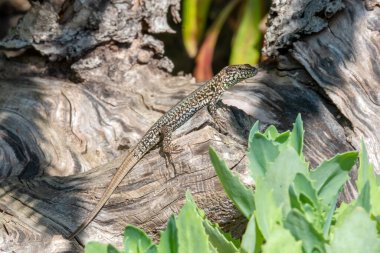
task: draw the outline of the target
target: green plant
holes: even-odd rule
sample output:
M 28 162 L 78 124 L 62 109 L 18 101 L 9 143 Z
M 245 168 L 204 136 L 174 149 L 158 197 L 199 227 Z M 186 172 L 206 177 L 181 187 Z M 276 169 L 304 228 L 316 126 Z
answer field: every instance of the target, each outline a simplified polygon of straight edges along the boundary
M 125 251 L 119 251 L 112 246 L 93 242 L 86 245 L 86 253 L 105 252 L 169 252 L 232 252 L 249 253 L 262 252 L 266 253 L 279 252 L 303 253 L 316 252 L 336 253 L 345 252 L 380 252 L 379 226 L 380 218 L 380 178 L 373 173 L 373 166 L 368 161 L 367 153 L 363 142 L 360 153 L 353 151 L 339 154 L 324 162 L 311 171 L 302 153 L 304 132 L 301 117 L 298 116 L 292 130 L 281 133 L 273 126 L 268 127 L 265 132 L 261 133 L 257 122 L 253 127 L 249 137 L 248 158 L 249 162 L 248 169 L 256 184 L 255 190 L 245 186 L 229 169 L 224 161 L 220 159 L 214 149 L 210 148 L 210 157 L 219 178 L 227 194 L 248 221 L 247 227 L 241 240 L 233 239 L 231 235 L 223 232 L 218 226 L 207 219 L 203 211 L 198 208 L 192 198 L 190 193 L 186 193 L 186 202 L 177 216 L 172 216 L 169 220 L 166 230 L 162 232 L 160 241 L 156 246 L 144 232 L 132 226 L 127 227 L 124 234 Z M 357 185 L 359 193 L 358 198 L 350 203 L 345 203 L 336 207 L 339 192 L 349 177 L 349 173 L 359 157 L 359 165 Z
M 379 226 L 379 207 L 380 181 L 373 171 L 373 166 L 369 164 L 365 147 L 363 143 L 360 153 L 353 151 L 339 154 L 328 160 L 323 162 L 316 168 L 310 171 L 302 153 L 303 147 L 303 123 L 299 115 L 291 132 L 279 133 L 274 126 L 268 127 L 264 133 L 258 132 L 258 123 L 255 124 L 250 133 L 248 151 L 249 171 L 256 183 L 256 188 L 255 192 L 243 185 L 237 177 L 233 175 L 224 162 L 219 158 L 214 150 L 210 149 L 211 160 L 214 166 L 227 194 L 246 218 L 250 220 L 254 219 L 257 225 L 256 236 L 256 250 L 251 252 L 314 252 L 380 252 L 379 232 L 375 229 Z M 358 154 L 360 163 L 359 170 L 359 178 L 357 184 L 359 195 L 358 199 L 349 204 L 343 204 L 336 209 L 338 194 L 349 177 L 348 173 L 356 162 Z
M 214 52 L 219 35 L 224 25 L 229 18 L 234 21 L 230 23 L 236 23 L 236 26 L 232 28 L 234 32 L 231 42 L 231 53 L 229 58 L 229 64 L 243 64 L 245 63 L 254 64 L 258 63 L 260 56 L 262 33 L 259 29 L 259 25 L 263 17 L 263 0 L 238 0 L 226 1 L 225 5 L 215 18 L 210 26 L 207 26 L 208 22 L 208 16 L 212 7 L 212 3 L 218 1 L 204 0 L 183 0 L 183 9 L 182 36 L 185 47 L 188 54 L 191 58 L 196 58 L 196 64 L 194 74 L 197 80 L 202 81 L 212 78 L 212 63 Z M 238 6 L 241 8 L 235 13 L 232 11 Z

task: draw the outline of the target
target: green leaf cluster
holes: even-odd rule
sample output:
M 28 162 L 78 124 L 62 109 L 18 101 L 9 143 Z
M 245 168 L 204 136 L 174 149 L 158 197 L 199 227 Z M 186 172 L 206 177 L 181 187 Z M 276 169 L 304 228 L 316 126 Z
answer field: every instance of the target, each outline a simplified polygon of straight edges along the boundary
M 123 252 L 128 253 L 183 253 L 200 252 L 204 253 L 231 252 L 238 252 L 241 244 L 243 249 L 249 247 L 252 233 L 247 233 L 247 238 L 241 242 L 235 239 L 229 234 L 223 232 L 218 225 L 212 223 L 206 218 L 204 212 L 197 207 L 190 193 L 186 193 L 186 202 L 179 212 L 178 216 L 171 216 L 165 230 L 161 232 L 160 240 L 158 244 L 154 244 L 150 238 L 141 230 L 131 225 L 127 226 L 124 232 L 124 250 L 119 250 L 109 244 L 104 244 L 97 242 L 90 242 L 86 244 L 85 253 L 119 253 Z M 255 224 L 250 225 L 254 228 Z M 245 253 L 250 251 L 241 251 Z
M 323 162 L 315 168 L 310 168 L 303 155 L 304 132 L 302 118 L 298 116 L 292 130 L 281 133 L 273 126 L 269 126 L 264 132 L 260 132 L 258 122 L 252 128 L 249 136 L 247 157 L 249 161 L 248 168 L 250 174 L 256 184 L 255 190 L 248 188 L 240 182 L 239 178 L 233 175 L 224 162 L 218 156 L 214 150 L 210 147 L 210 156 L 216 171 L 228 196 L 250 223 L 256 223 L 256 230 L 251 232 L 257 238 L 251 237 L 251 241 L 256 243 L 255 248 L 247 252 L 302 252 L 306 253 L 317 252 L 337 253 L 342 252 L 380 252 L 380 218 L 379 213 L 380 201 L 380 178 L 374 174 L 373 165 L 369 164 L 366 150 L 363 143 L 360 152 L 352 151 L 336 155 L 332 158 Z M 348 204 L 344 203 L 337 208 L 337 202 L 339 193 L 349 178 L 349 173 L 356 163 L 359 156 L 359 167 L 357 185 L 359 196 L 356 200 Z
M 128 226 L 124 233 L 124 250 L 120 251 L 111 245 L 94 242 L 86 244 L 85 253 L 118 252 L 138 253 L 169 252 L 212 252 L 227 253 L 231 252 L 248 253 L 267 253 L 282 252 L 301 253 L 380 252 L 380 178 L 374 174 L 373 165 L 369 163 L 366 149 L 363 142 L 360 152 L 351 151 L 337 155 L 313 168 L 306 162 L 303 153 L 304 132 L 302 118 L 298 116 L 292 130 L 281 133 L 273 126 L 269 126 L 264 132 L 259 131 L 258 122 L 253 126 L 249 135 L 247 156 L 249 161 L 248 170 L 255 183 L 255 190 L 243 184 L 238 176 L 234 175 L 223 160 L 219 158 L 214 149 L 210 148 L 210 159 L 228 196 L 248 221 L 247 226 L 241 240 L 233 238 L 207 219 L 203 211 L 197 207 L 190 193 L 186 193 L 186 202 L 177 216 L 172 216 L 169 220 L 166 229 L 162 232 L 160 241 L 157 245 L 141 230 L 133 226 Z M 337 207 L 337 201 L 339 193 L 349 177 L 349 173 L 357 161 L 359 157 L 358 179 L 356 183 L 359 193 L 358 198 L 350 203 L 344 203 Z

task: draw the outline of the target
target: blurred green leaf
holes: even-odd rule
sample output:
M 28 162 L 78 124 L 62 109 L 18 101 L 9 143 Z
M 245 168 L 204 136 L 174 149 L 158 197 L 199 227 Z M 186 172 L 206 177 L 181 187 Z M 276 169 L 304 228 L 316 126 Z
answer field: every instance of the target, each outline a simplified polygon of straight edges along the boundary
M 262 177 L 266 174 L 267 168 L 269 163 L 275 160 L 275 159 L 279 154 L 279 146 L 274 144 L 273 141 L 268 140 L 266 136 L 259 132 L 257 132 L 250 137 L 249 142 L 248 156 L 249 162 L 248 168 L 249 167 L 251 174 L 255 181 Z
M 359 207 L 360 207 L 367 211 L 369 215 L 371 212 L 371 201 L 370 186 L 369 181 L 367 181 L 359 192 L 359 194 L 358 198 L 347 205 L 341 205 L 337 210 L 336 217 L 337 221 L 335 225 L 340 226 L 342 222 L 346 222 L 345 221 L 353 211 L 355 209 Z
M 212 245 L 217 251 L 218 253 L 222 253 L 237 252 L 237 248 L 235 244 L 236 243 L 234 239 L 229 235 L 222 232 L 217 224 L 213 224 L 209 221 L 204 219 L 203 224 L 206 232 L 209 238 L 209 240 Z
M 335 197 L 330 204 L 330 209 L 327 214 L 324 225 L 323 226 L 323 234 L 324 238 L 328 238 L 328 234 L 329 234 L 333 218 L 336 209 L 336 205 L 339 197 L 339 192 L 337 192 Z M 319 210 L 322 211 L 324 210 Z
M 256 228 L 255 217 L 253 214 L 250 218 L 248 223 L 244 234 L 243 235 L 240 250 L 239 252 L 242 253 L 255 253 L 256 245 Z
M 242 12 L 242 17 L 240 21 L 238 29 L 232 44 L 232 48 L 230 58 L 230 64 L 239 64 L 248 63 L 253 65 L 259 62 L 260 57 L 260 53 L 262 34 L 259 29 L 259 25 L 262 17 L 262 0 L 245 0 L 241 10 Z
M 301 240 L 303 249 L 305 253 L 309 253 L 320 252 L 320 253 L 325 252 L 324 245 L 324 240 L 321 234 L 316 231 L 312 224 L 308 222 L 304 215 L 299 211 L 293 208 L 289 213 L 284 222 L 284 227 L 289 230 L 296 240 Z
M 258 132 L 259 132 L 259 121 L 256 121 L 252 127 L 251 128 L 248 139 L 248 151 L 249 153 L 251 142 L 252 144 L 252 139 L 253 139 L 255 134 Z
M 275 142 L 282 144 L 284 144 L 289 138 L 291 133 L 289 132 L 291 131 L 288 131 L 281 133 L 276 137 Z
M 360 192 L 359 190 L 359 195 L 357 199 L 350 204 L 353 206 L 359 206 L 365 209 L 369 214 L 371 210 L 371 200 L 370 189 L 370 185 L 368 181 L 367 181 L 365 185 L 362 188 Z M 378 202 L 378 199 L 377 200 Z
M 270 184 L 265 180 L 259 180 L 256 182 L 255 201 L 257 207 L 255 213 L 257 224 L 261 232 L 263 237 L 267 240 L 270 236 L 273 229 L 276 225 L 282 223 L 282 214 L 281 207 L 277 206 L 275 201 L 273 197 L 273 190 Z
M 356 182 L 357 186 L 358 189 L 362 189 L 367 181 L 369 181 L 371 177 L 371 174 L 373 174 L 373 167 L 369 162 L 367 151 L 365 146 L 363 140 L 361 140 L 361 149 L 359 153 L 359 161 L 358 178 Z
M 210 243 L 209 244 L 210 253 L 219 253 L 215 247 Z
M 209 0 L 183 0 L 182 17 L 183 17 L 182 24 L 182 35 L 185 47 L 188 54 L 191 58 L 195 58 L 198 48 L 198 43 L 200 39 L 203 34 L 207 19 L 208 12 L 211 1 Z
M 364 208 L 368 211 L 368 206 L 370 206 L 370 212 L 375 216 L 380 216 L 380 187 L 377 181 L 377 175 L 375 174 L 373 164 L 370 163 L 365 145 L 363 141 L 361 141 L 361 149 L 359 153 L 359 164 L 357 186 L 360 195 L 362 195 L 361 191 L 365 191 L 364 187 L 368 184 L 369 191 L 368 196 L 371 203 L 362 202 Z M 363 195 L 363 202 L 366 199 Z
M 186 194 L 186 202 L 180 211 L 176 220 L 178 240 L 178 252 L 185 253 L 202 252 L 206 253 L 210 252 L 210 248 L 208 238 L 202 223 L 203 221 L 201 217 L 199 216 L 196 205 L 192 198 L 191 194 L 188 191 Z
M 217 175 L 230 199 L 234 202 L 235 205 L 247 219 L 251 216 L 255 208 L 253 190 L 247 188 L 240 180 L 237 176 L 234 176 L 224 161 L 219 158 L 215 150 L 210 147 L 209 150 L 211 161 L 215 169 Z
M 174 216 L 172 215 L 169 219 L 166 229 L 161 234 L 160 242 L 159 243 L 157 247 L 157 251 L 160 253 L 177 253 L 178 251 L 178 245 L 177 230 Z
M 144 252 L 147 253 L 157 253 L 157 246 L 153 244 Z
M 120 253 L 113 245 L 109 244 L 105 244 L 97 242 L 90 242 L 86 244 L 84 253 Z
M 303 174 L 297 173 L 297 174 L 294 180 L 293 187 L 294 185 L 294 190 L 298 198 L 302 204 L 304 204 L 308 203 L 312 206 L 316 208 L 318 207 L 319 202 L 316 191 L 309 179 Z
M 348 252 L 352 253 L 373 252 L 380 252 L 380 242 L 376 228 L 376 222 L 371 219 L 368 214 L 362 207 L 357 207 L 336 226 L 331 244 L 330 245 L 326 245 L 327 253 L 344 253 Z
M 303 155 L 302 153 L 303 149 L 304 135 L 303 122 L 300 114 L 299 113 L 294 124 L 293 125 L 293 129 L 291 133 L 291 138 L 290 140 L 292 145 L 300 156 L 301 156 L 303 160 Z
M 215 21 L 212 25 L 208 30 L 206 34 L 203 42 L 196 58 L 196 64 L 194 72 L 194 75 L 197 81 L 203 81 L 208 80 L 213 77 L 212 65 L 212 61 L 216 42 L 219 35 L 221 29 L 231 12 L 235 7 L 240 0 L 233 0 L 228 3 L 220 13 Z
M 266 243 L 263 247 L 263 253 L 280 253 L 278 252 L 285 253 L 302 253 L 302 242 L 300 241 L 296 241 L 289 231 L 280 226 L 277 225 L 269 238 Z
M 145 253 L 153 244 L 151 240 L 145 233 L 145 232 L 135 226 L 129 225 L 125 228 L 123 241 L 124 243 L 125 253 Z
M 275 126 L 271 125 L 265 130 L 264 135 L 270 140 L 274 140 L 279 136 L 279 132 L 277 130 Z
M 316 188 L 318 195 L 325 207 L 329 208 L 328 206 L 335 197 L 337 193 L 348 179 L 348 174 L 351 169 L 355 163 L 358 156 L 358 152 L 354 151 L 350 151 L 342 154 L 338 154 L 329 160 L 325 161 L 314 170 L 310 172 L 310 177 L 313 181 L 314 187 Z
M 289 194 L 289 188 L 298 173 L 304 174 L 308 174 L 307 164 L 301 160 L 295 149 L 289 146 L 287 146 L 282 149 L 277 157 L 273 160 L 267 164 L 267 171 L 265 175 L 265 179 L 270 185 L 273 190 L 273 197 L 276 203 L 277 207 L 281 207 L 284 217 L 291 208 Z

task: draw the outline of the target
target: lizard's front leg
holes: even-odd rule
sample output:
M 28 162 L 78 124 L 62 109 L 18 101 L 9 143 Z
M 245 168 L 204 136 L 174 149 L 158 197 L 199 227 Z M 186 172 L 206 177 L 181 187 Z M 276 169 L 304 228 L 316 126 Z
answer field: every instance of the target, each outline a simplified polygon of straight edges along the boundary
M 208 111 L 212 117 L 214 121 L 220 129 L 223 132 L 227 133 L 227 131 L 225 125 L 226 125 L 224 120 L 222 120 L 220 116 L 217 113 L 217 107 L 216 105 L 218 101 L 218 99 L 214 99 L 216 100 L 211 101 L 207 107 Z
M 163 126 L 160 130 L 160 132 L 162 136 L 162 152 L 164 153 L 165 159 L 168 162 L 174 166 L 174 164 L 172 161 L 171 154 L 177 154 L 183 151 L 184 150 L 177 145 L 172 143 L 172 130 L 167 126 Z

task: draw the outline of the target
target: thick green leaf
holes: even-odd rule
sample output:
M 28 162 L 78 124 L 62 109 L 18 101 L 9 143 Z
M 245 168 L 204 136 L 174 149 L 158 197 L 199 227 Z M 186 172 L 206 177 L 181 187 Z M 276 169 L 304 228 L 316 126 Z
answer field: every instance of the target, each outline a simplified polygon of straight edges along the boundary
M 161 236 L 160 241 L 157 247 L 158 252 L 161 253 L 177 253 L 178 251 L 178 245 L 177 230 L 174 216 L 170 216 L 167 227 L 164 232 L 161 233 Z
M 341 154 L 336 155 L 331 159 L 323 162 L 323 163 L 310 173 L 310 177 L 313 181 L 313 184 L 317 191 L 318 195 L 325 207 L 329 208 L 328 206 L 335 197 L 340 190 L 344 184 L 348 179 L 348 173 L 352 168 L 356 161 L 358 154 L 356 151 L 352 151 Z
M 210 253 L 219 253 L 215 247 L 210 243 L 209 244 Z
M 289 186 L 294 183 L 293 182 L 297 173 L 307 174 L 308 172 L 307 164 L 301 160 L 295 149 L 289 146 L 282 149 L 278 156 L 273 160 L 267 164 L 267 170 L 265 178 L 270 185 L 273 190 L 273 197 L 277 206 L 282 208 L 283 213 L 284 217 L 290 209 Z
M 288 131 L 281 133 L 276 137 L 275 142 L 276 142 L 280 144 L 282 144 L 287 142 L 289 138 L 291 133 L 289 132 L 291 131 Z
M 182 35 L 185 47 L 188 54 L 191 58 L 195 57 L 198 47 L 198 43 L 204 31 L 205 26 L 207 21 L 207 16 L 209 8 L 211 1 L 209 0 L 183 0 L 182 17 L 183 17 L 182 24 Z
M 319 202 L 316 191 L 309 179 L 303 174 L 297 173 L 294 180 L 294 189 L 301 203 L 304 204 L 308 203 L 312 206 L 316 208 L 319 206 Z
M 254 139 L 254 135 L 258 132 L 259 132 L 259 121 L 256 121 L 252 127 L 251 128 L 248 139 L 248 149 L 250 146 L 250 142 L 251 144 L 253 137 Z
M 328 238 L 328 236 L 331 226 L 332 221 L 334 214 L 335 209 L 336 211 L 336 205 L 339 197 L 339 193 L 337 193 L 335 197 L 331 203 L 330 205 L 330 209 L 327 214 L 327 216 L 325 222 L 323 226 L 323 234 L 324 238 Z M 322 211 L 321 209 L 320 211 Z
M 244 234 L 243 235 L 240 249 L 240 253 L 255 253 L 256 245 L 256 236 L 257 238 L 256 232 L 256 228 L 255 217 L 256 216 L 252 215 L 248 222 L 247 227 Z
M 289 194 L 291 202 L 291 206 L 303 212 L 308 221 L 313 224 L 318 231 L 322 229 L 325 223 L 325 213 L 321 210 L 319 201 L 317 195 L 316 191 L 313 186 L 309 179 L 303 174 L 298 173 L 295 178 L 293 185 L 290 186 L 289 190 Z
M 305 253 L 325 252 L 324 245 L 324 240 L 322 235 L 316 231 L 314 227 L 307 220 L 301 212 L 293 208 L 289 213 L 284 222 L 284 227 L 289 230 L 296 240 L 301 240 L 303 248 Z
M 247 188 L 240 180 L 237 176 L 234 176 L 224 161 L 219 158 L 215 150 L 210 147 L 209 152 L 211 161 L 220 180 L 229 198 L 233 201 L 235 205 L 247 219 L 251 216 L 255 208 L 253 190 Z
M 366 203 L 366 199 L 367 198 L 363 197 L 364 202 L 362 202 L 365 206 L 362 205 L 367 211 L 369 206 L 371 210 L 370 212 L 375 216 L 380 216 L 380 187 L 377 181 L 377 175 L 375 174 L 373 165 L 369 161 L 367 151 L 363 141 L 361 143 L 361 149 L 359 153 L 359 165 L 358 174 L 357 187 L 359 190 L 359 194 L 363 194 L 360 192 L 368 189 L 364 189 L 365 185 L 369 183 L 369 193 L 370 203 Z
M 264 180 L 259 180 L 256 184 L 255 198 L 255 202 L 257 206 L 255 213 L 257 224 L 264 238 L 268 239 L 274 227 L 282 222 L 282 215 L 281 206 L 276 205 L 276 203 L 273 197 L 273 191 L 271 183 Z
M 302 156 L 303 147 L 304 135 L 303 122 L 300 114 L 299 113 L 294 124 L 293 125 L 293 129 L 291 133 L 290 142 L 297 152 L 298 154 Z
M 156 245 L 152 245 L 147 249 L 148 250 L 144 252 L 147 253 L 157 253 L 158 251 L 157 250 L 157 246 Z
M 339 225 L 336 226 L 334 233 L 333 239 L 330 245 L 326 245 L 327 253 L 344 253 L 348 252 L 352 253 L 373 252 L 380 252 L 380 241 L 377 233 L 376 226 L 376 222 L 372 221 L 366 211 L 360 207 L 356 207 Z
M 285 253 L 302 253 L 302 242 L 300 241 L 296 241 L 289 231 L 285 229 L 281 226 L 276 226 L 271 236 L 263 247 L 263 253 L 280 253 L 278 252 Z
M 125 253 L 145 253 L 153 244 L 151 240 L 145 233 L 145 232 L 136 227 L 132 226 L 133 225 L 129 225 L 125 228 L 123 241 L 124 243 Z
M 97 242 L 90 242 L 86 244 L 84 253 L 121 253 L 115 247 L 110 244 L 105 244 Z
M 370 185 L 368 181 L 367 181 L 364 185 L 359 193 L 359 195 L 355 202 L 354 206 L 360 206 L 365 209 L 369 214 L 371 210 L 371 200 L 370 189 Z M 378 202 L 378 199 L 377 200 Z
M 249 167 L 251 174 L 255 181 L 262 177 L 266 174 L 268 163 L 273 162 L 279 154 L 279 146 L 274 143 L 274 142 L 267 139 L 266 136 L 258 132 L 256 132 L 251 138 L 250 136 L 248 154 L 249 163 Z
M 210 222 L 211 221 L 205 220 L 204 219 L 203 224 L 203 225 L 207 234 L 209 238 L 209 240 L 212 245 L 217 251 L 218 253 L 222 253 L 237 252 L 237 248 L 235 245 L 233 238 L 228 235 L 227 235 L 222 232 L 217 224 L 215 225 Z
M 246 0 L 242 7 L 242 17 L 239 24 L 238 30 L 233 41 L 232 46 L 230 60 L 230 64 L 240 64 L 245 63 L 254 64 L 258 63 L 260 57 L 260 53 L 262 34 L 259 28 L 259 26 L 262 16 L 262 0 Z
M 299 210 L 302 211 L 302 204 L 300 200 L 299 201 L 299 197 L 294 188 L 294 185 L 290 185 L 289 190 L 289 194 L 290 204 L 291 208 L 294 208 Z
M 279 132 L 277 130 L 275 126 L 271 125 L 265 130 L 264 135 L 270 140 L 274 140 L 279 136 Z
M 353 211 L 359 207 L 365 209 L 369 214 L 371 209 L 370 198 L 371 200 L 370 191 L 370 185 L 368 181 L 367 182 L 359 193 L 359 194 L 358 198 L 349 204 L 347 205 L 342 205 L 337 209 L 336 216 L 336 225 L 339 226 L 349 218 Z
M 361 141 L 361 149 L 359 153 L 359 161 L 358 178 L 356 183 L 358 189 L 362 189 L 367 181 L 369 181 L 371 177 L 371 174 L 374 174 L 373 167 L 369 162 L 367 151 L 364 143 L 362 139 Z
M 178 252 L 185 253 L 202 252 L 206 253 L 210 252 L 210 247 L 207 235 L 203 226 L 203 219 L 199 216 L 196 205 L 192 198 L 191 194 L 188 191 L 186 194 L 186 202 L 180 211 L 176 220 L 177 231 L 178 241 Z

